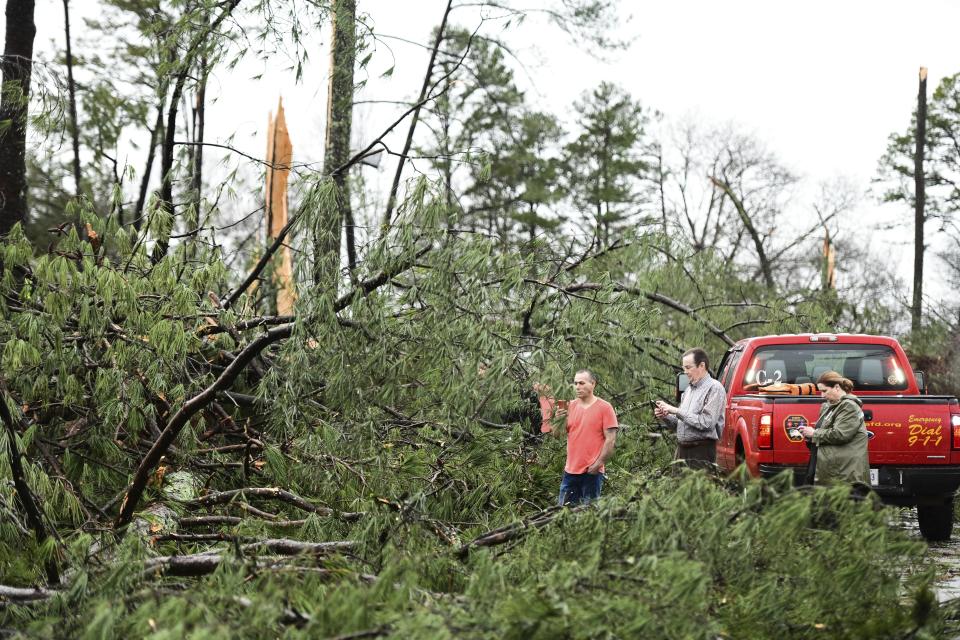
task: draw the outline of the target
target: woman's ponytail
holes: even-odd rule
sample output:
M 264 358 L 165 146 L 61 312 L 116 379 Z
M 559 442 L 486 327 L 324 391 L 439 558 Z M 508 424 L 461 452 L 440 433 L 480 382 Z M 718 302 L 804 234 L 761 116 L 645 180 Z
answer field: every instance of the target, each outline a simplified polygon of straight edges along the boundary
M 854 386 L 853 382 L 849 379 L 834 371 L 827 371 L 820 376 L 817 381 L 817 384 L 823 384 L 829 386 L 840 386 L 844 392 L 849 393 L 853 390 Z

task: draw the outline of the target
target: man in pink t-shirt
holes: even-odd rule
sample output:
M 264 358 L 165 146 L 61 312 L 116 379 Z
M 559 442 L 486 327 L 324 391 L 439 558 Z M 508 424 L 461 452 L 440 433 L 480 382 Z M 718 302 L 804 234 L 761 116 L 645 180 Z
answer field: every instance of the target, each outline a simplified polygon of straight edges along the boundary
M 589 370 L 583 369 L 575 373 L 574 386 L 577 398 L 570 402 L 566 410 L 567 432 L 567 456 L 557 504 L 576 504 L 600 497 L 605 463 L 613 454 L 618 426 L 616 413 L 610 403 L 593 395 L 597 377 Z M 556 413 L 544 411 L 545 427 L 548 415 L 561 419 L 564 415 L 562 407 Z

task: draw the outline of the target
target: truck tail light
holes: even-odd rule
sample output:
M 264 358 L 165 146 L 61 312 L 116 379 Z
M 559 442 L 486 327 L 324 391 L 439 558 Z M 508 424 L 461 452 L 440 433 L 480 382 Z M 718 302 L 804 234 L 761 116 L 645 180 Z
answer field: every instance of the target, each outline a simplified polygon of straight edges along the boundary
M 951 414 L 952 449 L 960 449 L 960 414 Z
M 762 414 L 760 418 L 757 439 L 757 447 L 763 449 L 768 449 L 772 448 L 773 442 L 772 415 L 770 414 Z M 957 429 L 955 428 L 953 433 L 957 434 Z

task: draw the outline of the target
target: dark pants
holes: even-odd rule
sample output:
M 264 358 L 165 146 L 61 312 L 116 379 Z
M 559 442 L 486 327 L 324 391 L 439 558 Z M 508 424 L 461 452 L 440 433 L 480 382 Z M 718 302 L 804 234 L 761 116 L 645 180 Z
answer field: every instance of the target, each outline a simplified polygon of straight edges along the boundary
M 558 505 L 573 505 L 593 500 L 600 497 L 603 478 L 603 474 L 571 474 L 564 471 L 562 478 L 558 500 Z
M 683 460 L 690 468 L 709 468 L 716 463 L 716 441 L 707 439 L 690 442 L 678 442 L 678 446 L 675 454 L 675 460 Z
M 806 473 L 801 484 L 809 485 L 813 485 L 815 481 L 818 450 L 817 445 L 808 440 L 805 440 L 807 446 L 810 454 Z

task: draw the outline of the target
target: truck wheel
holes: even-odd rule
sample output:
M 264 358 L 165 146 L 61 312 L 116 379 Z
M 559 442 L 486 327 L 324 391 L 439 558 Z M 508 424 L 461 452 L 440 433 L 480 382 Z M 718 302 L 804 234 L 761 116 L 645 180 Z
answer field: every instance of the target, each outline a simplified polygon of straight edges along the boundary
M 919 527 L 924 538 L 929 541 L 945 541 L 950 539 L 953 525 L 953 500 L 941 505 L 917 505 L 917 511 Z
M 738 437 L 736 441 L 735 454 L 735 465 L 738 467 L 745 464 L 745 451 L 741 440 Z

